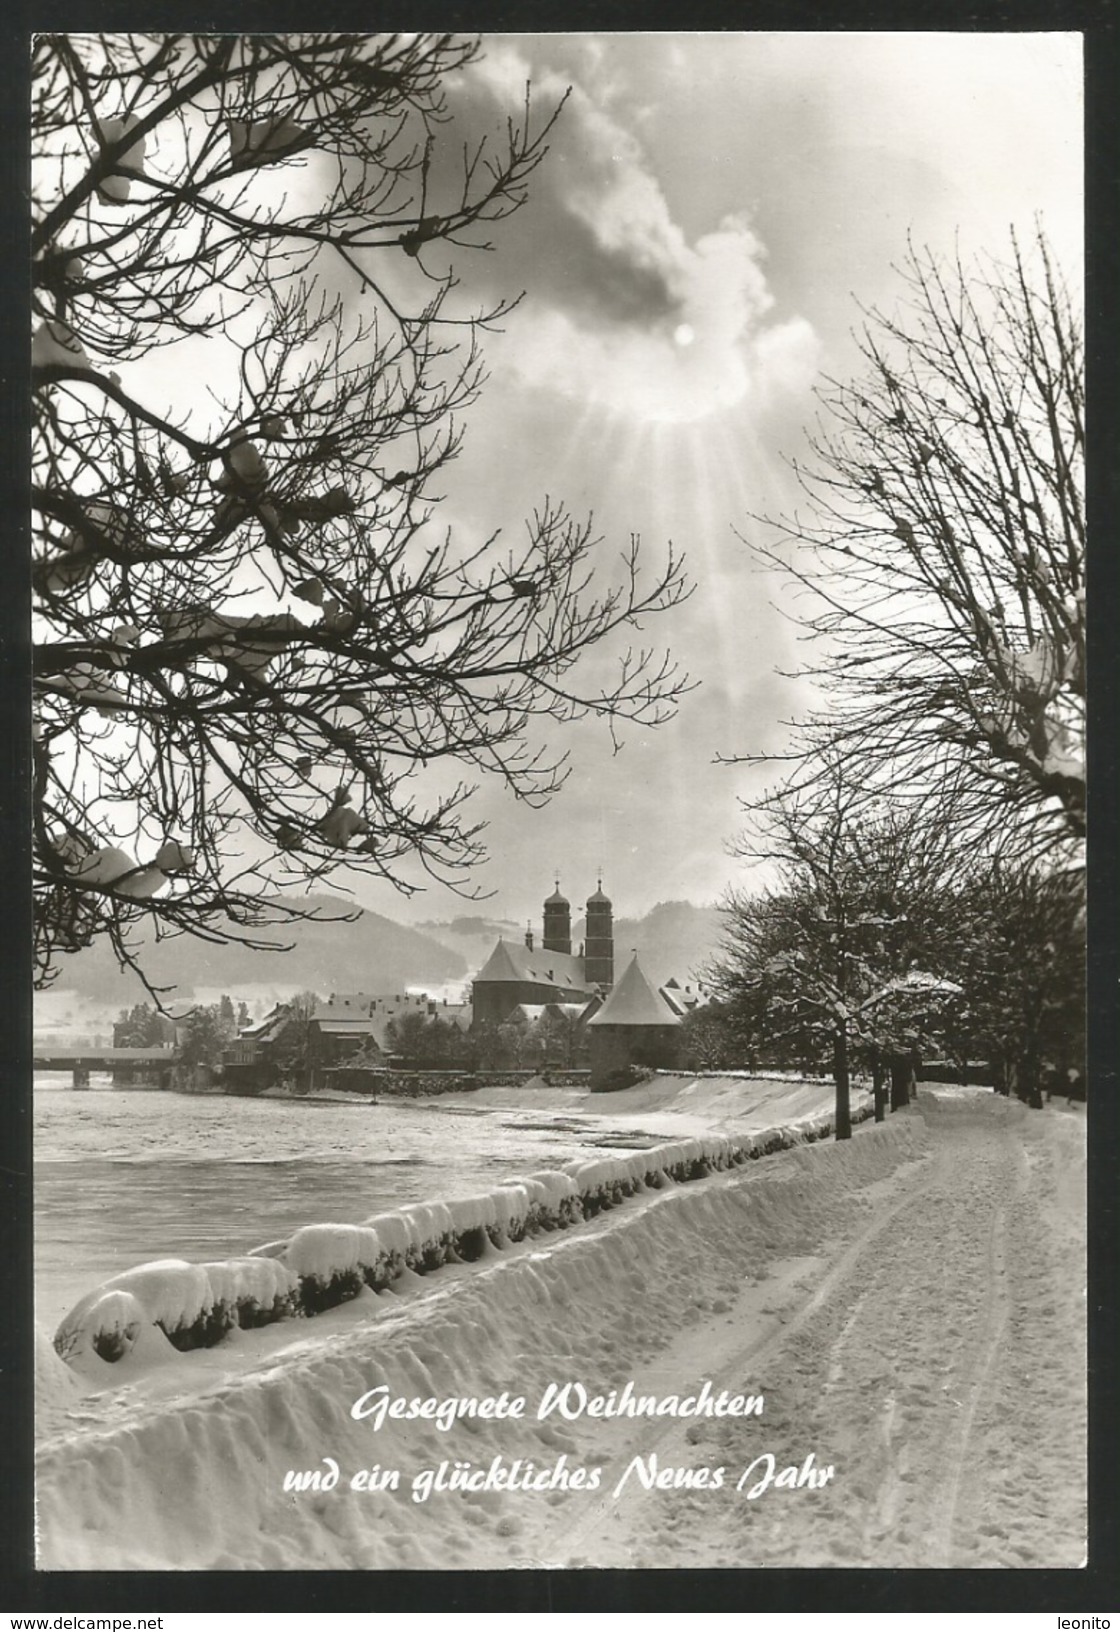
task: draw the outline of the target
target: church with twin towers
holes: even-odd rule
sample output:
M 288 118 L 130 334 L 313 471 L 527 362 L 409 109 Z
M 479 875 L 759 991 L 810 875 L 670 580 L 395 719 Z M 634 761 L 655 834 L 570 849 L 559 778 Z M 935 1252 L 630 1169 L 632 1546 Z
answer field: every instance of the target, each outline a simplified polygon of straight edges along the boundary
M 613 909 L 600 881 L 585 905 L 585 935 L 578 951 L 573 951 L 571 905 L 558 886 L 543 904 L 543 935 L 539 947 L 530 927 L 521 942 L 501 939 L 473 983 L 473 1020 L 476 1027 L 506 1024 L 533 1025 L 549 1017 L 569 1019 L 585 1030 L 590 1048 L 591 1090 L 616 1086 L 618 1077 L 634 1064 L 671 1069 L 677 1056 L 677 1030 L 683 1018 L 703 1000 L 700 993 L 671 980 L 659 988 L 649 979 L 632 950 L 616 978 Z
M 591 1003 L 601 1004 L 615 985 L 613 908 L 600 883 L 586 902 L 585 936 L 577 952 L 573 950 L 571 905 L 558 886 L 543 905 L 543 933 L 538 947 L 532 930 L 527 930 L 523 943 L 501 939 L 473 983 L 473 1013 L 475 1025 L 499 1024 L 520 1013 L 555 1006 L 574 1016 L 583 1015 Z

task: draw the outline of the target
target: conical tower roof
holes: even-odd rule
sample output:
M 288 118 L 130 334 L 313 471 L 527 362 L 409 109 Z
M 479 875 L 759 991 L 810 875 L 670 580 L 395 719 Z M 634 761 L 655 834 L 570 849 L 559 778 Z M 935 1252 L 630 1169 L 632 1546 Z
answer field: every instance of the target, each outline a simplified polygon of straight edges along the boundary
M 680 1020 L 646 976 L 635 953 L 630 963 L 600 1009 L 588 1022 L 589 1026 L 617 1025 L 622 1026 L 677 1026 Z
M 601 880 L 599 880 L 597 890 L 587 899 L 586 906 L 597 905 L 605 905 L 609 906 L 612 904 L 610 900 L 603 891 Z
M 570 904 L 567 899 L 560 891 L 558 881 L 557 885 L 552 895 L 547 898 L 544 904 L 548 906 L 560 905 L 567 906 Z

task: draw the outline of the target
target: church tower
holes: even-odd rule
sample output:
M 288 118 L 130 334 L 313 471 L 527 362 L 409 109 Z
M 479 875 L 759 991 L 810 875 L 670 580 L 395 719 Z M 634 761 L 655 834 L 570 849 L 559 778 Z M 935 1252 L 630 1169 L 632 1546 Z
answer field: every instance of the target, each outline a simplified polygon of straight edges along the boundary
M 560 893 L 558 880 L 556 890 L 544 903 L 543 950 L 571 954 L 571 917 L 569 901 Z
M 613 926 L 612 903 L 602 890 L 600 878 L 597 890 L 586 902 L 585 976 L 588 983 L 608 988 L 613 987 Z

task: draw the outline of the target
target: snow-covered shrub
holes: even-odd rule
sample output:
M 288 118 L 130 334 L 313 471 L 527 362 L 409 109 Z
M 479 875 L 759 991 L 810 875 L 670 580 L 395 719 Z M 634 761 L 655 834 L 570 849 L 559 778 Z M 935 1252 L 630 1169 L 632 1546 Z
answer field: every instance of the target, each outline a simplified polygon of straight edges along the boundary
M 578 1191 L 584 1216 L 593 1216 L 599 1211 L 619 1204 L 632 1189 L 630 1176 L 623 1161 L 617 1158 L 601 1158 L 596 1161 L 570 1164 L 568 1170 Z
M 232 1328 L 257 1326 L 293 1315 L 313 1315 L 359 1296 L 365 1286 L 381 1292 L 407 1272 L 429 1273 L 449 1264 L 468 1262 L 536 1234 L 570 1227 L 641 1192 L 730 1170 L 761 1156 L 828 1137 L 833 1127 L 831 1117 L 822 1113 L 801 1122 L 735 1138 L 713 1135 L 665 1142 L 651 1148 L 569 1163 L 563 1171 L 542 1170 L 484 1193 L 447 1202 L 412 1203 L 359 1224 L 318 1224 L 299 1229 L 290 1239 L 267 1242 L 243 1257 L 202 1264 L 171 1260 L 142 1265 L 105 1283 L 74 1307 L 54 1337 L 56 1351 L 69 1362 L 89 1353 L 113 1362 L 129 1352 L 146 1328 L 158 1327 L 173 1346 L 182 1350 L 217 1344 Z M 853 1112 L 855 1122 L 871 1116 L 873 1107 L 866 1102 Z
M 441 1202 L 410 1203 L 400 1209 L 400 1216 L 408 1222 L 411 1235 L 411 1243 L 407 1257 L 407 1267 L 419 1273 L 438 1268 L 446 1263 L 457 1261 L 452 1216 L 447 1204 Z
M 500 1247 L 522 1240 L 527 1232 L 529 1222 L 531 1202 L 529 1188 L 525 1183 L 518 1182 L 500 1186 L 490 1194 L 495 1213 L 494 1223 L 487 1226 L 493 1245 Z
M 582 1207 L 576 1186 L 570 1174 L 562 1171 L 541 1170 L 535 1172 L 524 1182 L 529 1189 L 531 1199 L 529 1225 L 529 1234 L 569 1227 L 583 1217 Z
M 291 1272 L 277 1257 L 247 1256 L 203 1264 L 214 1301 L 210 1325 L 214 1335 L 209 1341 L 218 1341 L 225 1332 L 235 1327 L 249 1329 L 266 1325 L 295 1313 L 298 1306 L 298 1288 Z
M 344 1224 L 323 1224 L 304 1227 L 292 1237 L 281 1259 L 299 1278 L 299 1301 L 304 1313 L 315 1314 L 356 1297 L 365 1285 L 377 1279 L 382 1255 L 378 1234 L 369 1227 Z
M 455 1257 L 462 1262 L 474 1262 L 490 1249 L 492 1233 L 497 1234 L 497 1210 L 492 1195 L 486 1193 L 476 1196 L 456 1199 L 446 1204 L 451 1215 L 452 1245 Z
M 269 1258 L 247 1257 L 206 1264 L 193 1264 L 180 1260 L 157 1260 L 115 1276 L 78 1303 L 61 1324 L 53 1341 L 61 1357 L 73 1362 L 92 1352 L 103 1360 L 117 1361 L 132 1349 L 144 1328 L 157 1327 L 179 1351 L 211 1346 L 236 1326 L 257 1326 L 285 1317 L 296 1309 L 298 1282 L 283 1264 Z
M 133 1295 L 123 1290 L 110 1290 L 102 1287 L 87 1296 L 69 1313 L 55 1333 L 53 1346 L 60 1357 L 69 1364 L 78 1363 L 91 1353 L 106 1361 L 115 1362 L 130 1351 L 145 1324 L 149 1324 L 143 1307 Z
M 375 1290 L 382 1290 L 400 1277 L 410 1266 L 410 1256 L 414 1256 L 414 1249 L 417 1243 L 417 1234 L 414 1226 L 399 1213 L 387 1213 L 374 1216 L 364 1221 L 363 1228 L 371 1231 L 377 1236 L 380 1250 L 372 1275 L 367 1274 L 367 1283 Z

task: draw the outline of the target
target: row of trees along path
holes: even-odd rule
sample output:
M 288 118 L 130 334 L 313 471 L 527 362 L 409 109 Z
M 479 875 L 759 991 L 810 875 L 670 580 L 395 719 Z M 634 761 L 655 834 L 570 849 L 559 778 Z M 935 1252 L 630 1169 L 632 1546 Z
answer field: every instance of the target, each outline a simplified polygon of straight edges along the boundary
M 780 767 L 778 784 L 750 802 L 739 854 L 766 863 L 776 884 L 729 898 L 726 942 L 714 972 L 730 1037 L 750 1050 L 761 1044 L 831 1064 L 836 1081 L 836 1136 L 849 1135 L 849 1077 L 854 1062 L 871 1071 L 882 1116 L 884 1072 L 892 1070 L 892 1103 L 905 1103 L 913 1059 L 922 1053 L 982 1059 L 1038 1106 L 1044 1073 L 1081 1069 L 1084 1045 L 1085 625 L 1084 388 L 1082 335 L 1072 300 L 1041 230 L 1026 249 L 1015 238 L 1004 261 L 948 262 L 910 247 L 896 309 L 867 311 L 859 345 L 863 369 L 851 382 L 826 381 L 807 462 L 794 466 L 803 501 L 794 516 L 756 519 L 749 547 L 797 589 L 797 620 L 812 656 L 802 674 L 827 700 L 798 720 L 783 754 L 734 754 L 735 761 Z

